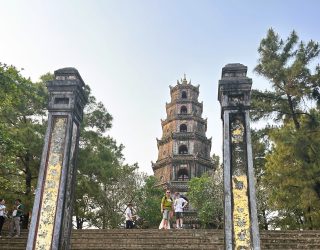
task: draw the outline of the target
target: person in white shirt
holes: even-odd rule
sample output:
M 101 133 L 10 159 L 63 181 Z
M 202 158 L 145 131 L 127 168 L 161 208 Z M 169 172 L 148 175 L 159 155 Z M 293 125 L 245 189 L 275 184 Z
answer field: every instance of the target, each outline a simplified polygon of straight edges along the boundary
M 3 225 L 5 221 L 6 211 L 5 201 L 4 199 L 0 198 L 0 238 L 2 237 L 1 234 Z
M 178 229 L 182 229 L 183 227 L 183 210 L 186 206 L 189 203 L 183 198 L 179 196 L 181 195 L 177 192 L 176 191 L 175 196 L 174 206 L 176 218 L 176 228 Z
M 127 206 L 127 207 L 125 211 L 126 225 L 126 229 L 132 229 L 133 227 L 133 222 L 132 207 L 132 203 L 129 203 Z

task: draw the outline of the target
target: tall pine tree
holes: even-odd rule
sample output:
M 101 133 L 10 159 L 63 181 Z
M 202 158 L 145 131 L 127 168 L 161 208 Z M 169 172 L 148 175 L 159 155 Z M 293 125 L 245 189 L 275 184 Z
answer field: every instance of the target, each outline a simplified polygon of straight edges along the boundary
M 286 229 L 306 228 L 311 229 L 320 228 L 319 204 L 320 200 L 320 159 L 317 153 L 320 143 L 319 109 L 320 105 L 320 66 L 315 64 L 320 52 L 319 44 L 311 40 L 307 43 L 300 41 L 294 30 L 284 42 L 271 28 L 267 33 L 266 38 L 262 39 L 258 51 L 260 55 L 259 62 L 255 69 L 258 74 L 266 78 L 271 83 L 271 88 L 263 91 L 257 90 L 252 90 L 252 118 L 256 121 L 266 118 L 271 118 L 276 122 L 266 130 L 264 134 L 269 146 L 265 156 L 265 164 L 261 168 L 261 160 L 255 164 L 259 166 L 259 190 L 264 192 L 265 202 L 264 211 L 274 211 L 277 215 L 270 222 L 275 227 Z

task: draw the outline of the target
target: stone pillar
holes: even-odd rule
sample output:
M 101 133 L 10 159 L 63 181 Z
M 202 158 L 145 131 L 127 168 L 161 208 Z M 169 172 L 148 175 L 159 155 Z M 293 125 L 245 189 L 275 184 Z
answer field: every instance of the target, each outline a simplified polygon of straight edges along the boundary
M 31 224 L 28 237 L 27 249 L 44 250 L 69 249 L 71 229 L 72 229 L 72 215 L 76 170 L 76 159 L 78 147 L 80 123 L 83 116 L 83 109 L 86 102 L 84 91 L 84 83 L 78 71 L 73 68 L 63 68 L 54 72 L 55 79 L 47 83 L 49 95 L 48 113 L 48 123 L 39 174 L 35 199 L 32 214 Z
M 260 241 L 257 214 L 254 176 L 250 127 L 249 125 L 250 121 L 249 114 L 252 79 L 246 76 L 247 71 L 247 67 L 241 64 L 227 64 L 222 70 L 222 77 L 219 81 L 218 99 L 221 105 L 221 117 L 223 121 L 223 155 L 224 177 L 224 213 L 225 249 L 231 250 L 235 249 L 243 250 L 252 249 L 256 250 L 260 249 Z

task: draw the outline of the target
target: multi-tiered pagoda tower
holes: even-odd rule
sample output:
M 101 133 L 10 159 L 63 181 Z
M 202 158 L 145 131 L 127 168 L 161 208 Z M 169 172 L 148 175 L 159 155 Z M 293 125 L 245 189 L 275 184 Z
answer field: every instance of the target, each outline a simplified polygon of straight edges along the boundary
M 166 104 L 167 119 L 161 120 L 162 130 L 162 139 L 157 139 L 158 151 L 158 158 L 156 163 L 152 163 L 154 173 L 160 184 L 169 188 L 173 191 L 186 192 L 188 187 L 188 181 L 193 177 L 199 177 L 205 172 L 213 170 L 213 164 L 210 158 L 211 140 L 206 138 L 207 120 L 202 118 L 203 107 L 203 103 L 198 101 L 199 91 L 199 86 L 194 86 L 186 81 L 186 75 L 180 82 L 178 79 L 176 87 L 170 86 L 171 102 Z

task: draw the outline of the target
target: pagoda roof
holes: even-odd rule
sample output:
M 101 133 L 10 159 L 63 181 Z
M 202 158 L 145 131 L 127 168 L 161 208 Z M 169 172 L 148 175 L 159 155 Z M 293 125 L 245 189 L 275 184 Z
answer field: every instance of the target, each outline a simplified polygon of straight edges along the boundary
M 166 165 L 177 163 L 183 163 L 192 162 L 199 163 L 203 165 L 209 167 L 207 168 L 213 169 L 214 167 L 214 165 L 211 159 L 205 158 L 200 156 L 196 156 L 189 154 L 179 154 L 177 155 L 169 156 L 160 160 L 157 160 L 155 164 L 154 162 L 152 165 L 153 170 L 158 169 Z
M 203 102 L 196 101 L 194 100 L 183 99 L 179 99 L 175 101 L 171 101 L 170 103 L 166 103 L 166 108 L 168 108 L 176 104 L 183 104 L 192 103 L 202 108 L 203 108 Z
M 159 148 L 159 145 L 162 145 L 171 141 L 172 140 L 176 139 L 185 140 L 191 139 L 195 140 L 199 140 L 207 144 L 211 145 L 211 138 L 208 139 L 206 136 L 197 132 L 172 132 L 167 136 L 163 138 L 159 139 L 157 139 L 157 144 Z
M 161 119 L 161 125 L 163 126 L 167 124 L 172 121 L 177 120 L 194 120 L 206 125 L 207 123 L 207 118 L 204 119 L 204 118 L 197 116 L 196 116 L 193 114 L 178 114 L 170 118 L 168 118 L 164 120 Z

